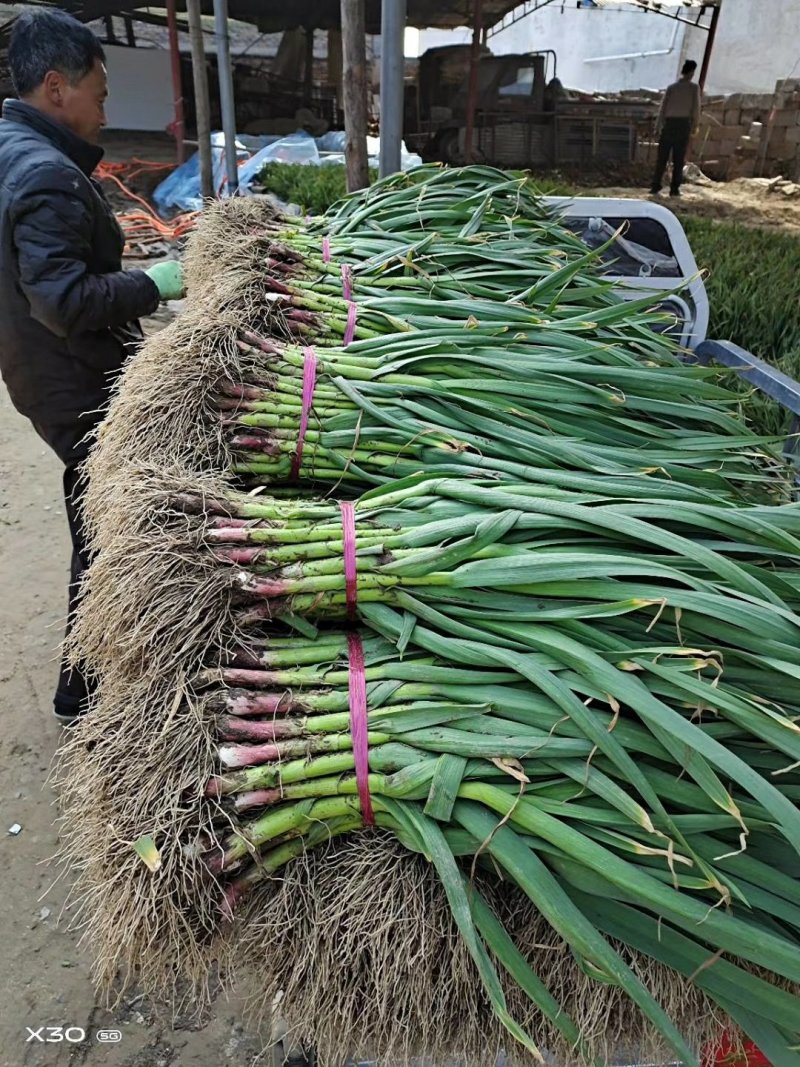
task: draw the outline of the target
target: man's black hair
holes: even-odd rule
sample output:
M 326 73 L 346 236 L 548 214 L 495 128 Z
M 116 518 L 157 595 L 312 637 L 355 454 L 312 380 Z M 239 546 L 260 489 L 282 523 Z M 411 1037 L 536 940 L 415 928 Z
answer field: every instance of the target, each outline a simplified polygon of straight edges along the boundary
M 688 60 L 684 62 L 682 69 L 682 74 L 694 73 L 697 69 L 697 65 L 696 61 L 692 60 Z
M 8 62 L 15 91 L 21 97 L 27 96 L 41 84 L 49 71 L 58 71 L 66 76 L 71 84 L 75 84 L 90 72 L 96 60 L 105 61 L 105 55 L 99 40 L 89 28 L 68 14 L 59 10 L 24 11 L 16 19 L 11 34 L 8 51 Z

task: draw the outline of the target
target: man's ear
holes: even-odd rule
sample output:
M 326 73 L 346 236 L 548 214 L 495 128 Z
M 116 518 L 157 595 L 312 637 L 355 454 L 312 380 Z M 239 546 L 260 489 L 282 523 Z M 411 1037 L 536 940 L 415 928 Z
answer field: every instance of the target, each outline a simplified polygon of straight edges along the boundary
M 63 101 L 66 80 L 63 74 L 54 70 L 47 72 L 43 80 L 41 88 L 47 100 L 58 107 Z

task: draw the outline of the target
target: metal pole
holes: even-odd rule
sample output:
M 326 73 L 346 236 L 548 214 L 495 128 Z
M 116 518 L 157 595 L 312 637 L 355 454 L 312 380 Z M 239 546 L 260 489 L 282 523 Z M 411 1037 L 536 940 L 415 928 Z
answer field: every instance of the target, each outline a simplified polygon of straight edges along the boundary
M 341 15 L 343 50 L 343 103 L 345 116 L 347 185 L 350 192 L 366 187 L 369 183 L 367 144 L 367 78 L 364 0 L 341 0 Z
M 179 50 L 175 0 L 167 0 L 167 18 L 174 107 L 174 120 L 171 126 L 176 142 L 178 164 L 183 164 L 185 157 L 184 137 L 185 133 L 184 104 L 182 87 L 180 54 Z
M 467 104 L 466 109 L 466 121 L 464 151 L 464 158 L 466 163 L 471 162 L 473 141 L 474 126 L 478 87 L 478 74 L 482 29 L 482 0 L 474 0 L 473 27 L 473 34 L 470 61 Z
M 709 69 L 719 18 L 722 0 L 713 8 L 709 27 L 707 40 L 698 81 L 701 91 L 704 89 Z
M 236 129 L 233 78 L 230 54 L 230 45 L 228 19 L 228 0 L 214 0 L 215 32 L 217 55 L 219 88 L 222 118 L 222 124 L 225 142 L 225 154 L 228 191 L 228 196 L 235 196 L 238 191 L 238 173 L 236 147 Z
M 214 197 L 212 154 L 210 140 L 211 134 L 209 92 L 200 0 L 187 0 L 187 9 L 192 58 L 192 68 L 201 183 L 201 194 L 204 199 Z
M 406 21 L 406 0 L 382 0 L 381 19 L 380 111 L 380 141 L 379 172 L 381 177 L 398 172 L 401 168 L 401 145 L 403 133 L 405 57 L 404 52 L 404 40 Z

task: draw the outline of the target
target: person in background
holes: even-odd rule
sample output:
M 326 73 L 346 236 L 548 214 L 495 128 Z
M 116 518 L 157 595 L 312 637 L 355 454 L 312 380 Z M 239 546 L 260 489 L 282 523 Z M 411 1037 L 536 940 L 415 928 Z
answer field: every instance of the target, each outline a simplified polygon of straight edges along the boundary
M 687 150 L 690 139 L 697 131 L 701 108 L 701 88 L 692 81 L 698 65 L 692 59 L 683 64 L 680 80 L 668 86 L 663 98 L 657 122 L 657 129 L 660 135 L 656 167 L 650 193 L 656 196 L 661 190 L 664 173 L 671 155 L 672 161 L 671 196 L 679 196 Z
M 79 470 L 108 401 L 109 390 L 128 356 L 143 339 L 138 318 L 155 312 L 160 300 L 180 298 L 183 288 L 179 263 L 161 263 L 147 271 L 122 271 L 123 234 L 93 174 L 104 153 L 96 144 L 106 120 L 107 79 L 102 45 L 85 25 L 57 9 L 24 12 L 16 18 L 9 43 L 8 63 L 17 98 L 4 101 L 0 123 L 0 370 L 13 404 L 63 462 L 65 504 L 73 548 L 68 603 L 68 629 L 74 613 L 79 578 L 89 562 L 80 511 L 82 484 Z M 88 692 L 83 675 L 63 662 L 53 705 L 57 720 L 67 725 L 87 708 Z

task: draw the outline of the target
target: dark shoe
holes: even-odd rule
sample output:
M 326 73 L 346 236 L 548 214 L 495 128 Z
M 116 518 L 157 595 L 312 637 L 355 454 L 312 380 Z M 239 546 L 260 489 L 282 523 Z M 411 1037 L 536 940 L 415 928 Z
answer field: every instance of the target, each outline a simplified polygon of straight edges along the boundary
M 660 187 L 658 188 L 651 188 L 650 191 L 649 195 L 652 196 L 657 196 L 661 193 L 661 189 Z
M 69 727 L 75 724 L 88 710 L 88 701 L 87 697 L 79 698 L 58 692 L 53 703 L 53 712 L 56 722 L 63 727 Z
M 670 198 L 678 198 L 682 195 L 681 194 L 679 190 L 671 190 L 669 194 Z
M 71 712 L 54 710 L 53 714 L 56 721 L 61 727 L 66 728 L 73 726 L 82 718 L 83 712 Z

